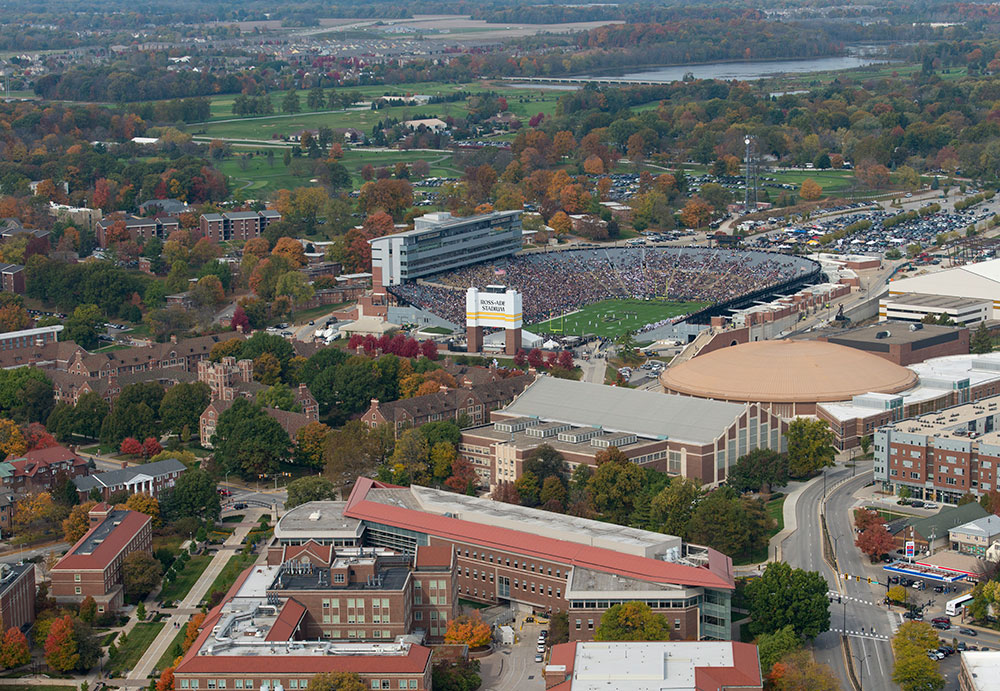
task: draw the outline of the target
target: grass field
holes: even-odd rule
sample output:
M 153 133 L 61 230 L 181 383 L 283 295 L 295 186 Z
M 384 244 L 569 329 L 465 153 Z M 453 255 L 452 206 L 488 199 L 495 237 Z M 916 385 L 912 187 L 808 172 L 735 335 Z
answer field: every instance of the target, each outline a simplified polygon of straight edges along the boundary
M 159 596 L 160 602 L 171 601 L 178 601 L 184 598 L 210 562 L 213 556 L 205 554 L 191 557 L 174 580 L 164 586 Z
M 208 122 L 189 125 L 188 130 L 191 134 L 225 138 L 267 140 L 322 126 L 337 128 L 353 127 L 365 132 L 370 132 L 375 123 L 388 117 L 404 120 L 426 117 L 464 117 L 468 112 L 468 101 L 460 101 L 414 106 L 395 106 L 374 110 L 366 108 L 354 108 L 346 110 L 301 112 L 292 116 L 279 111 L 285 92 L 273 92 L 270 96 L 277 112 L 268 116 L 236 118 L 232 115 L 232 105 L 236 95 L 229 94 L 212 97 L 210 105 L 212 116 Z M 464 90 L 472 93 L 494 90 L 504 95 L 508 102 L 508 110 L 526 120 L 540 112 L 548 116 L 553 115 L 561 92 L 546 89 L 512 88 L 499 83 L 479 82 L 464 84 L 444 84 L 431 82 L 425 83 L 337 89 L 347 91 L 359 91 L 367 98 L 390 94 L 416 94 L 434 95 Z M 299 91 L 300 102 L 304 108 L 307 91 Z
M 124 644 L 120 644 L 116 652 L 111 656 L 108 666 L 110 671 L 117 675 L 121 674 L 133 668 L 154 639 L 165 625 L 165 622 L 137 623 L 128 634 Z
M 233 555 L 220 572 L 206 592 L 208 598 L 213 592 L 218 591 L 226 593 L 236 580 L 241 572 L 254 563 L 257 555 L 237 553 Z
M 317 160 L 304 157 L 293 158 L 291 164 L 286 167 L 283 161 L 284 152 L 279 149 L 274 150 L 274 158 L 269 162 L 265 152 L 239 147 L 233 152 L 238 155 L 250 152 L 253 156 L 242 160 L 235 156 L 226 159 L 217 164 L 218 169 L 231 178 L 231 190 L 242 191 L 246 198 L 268 197 L 280 188 L 288 189 L 315 184 L 310 182 L 314 177 L 313 170 Z M 341 160 L 352 176 L 352 183 L 356 189 L 363 183 L 360 172 L 365 165 L 370 164 L 377 168 L 383 166 L 393 166 L 397 162 L 413 163 L 418 160 L 426 160 L 430 167 L 430 177 L 459 177 L 462 173 L 456 168 L 451 167 L 452 155 L 426 151 L 369 151 L 348 149 Z M 417 182 L 417 178 L 412 178 L 412 182 Z
M 531 325 L 530 329 L 535 332 L 544 333 L 558 333 L 568 335 L 594 334 L 600 337 L 614 337 L 626 331 L 633 331 L 646 325 L 667 318 L 691 313 L 704 307 L 709 303 L 648 300 L 631 300 L 611 299 L 589 305 L 567 315 Z
M 180 627 L 173 640 L 157 663 L 156 669 L 161 671 L 173 665 L 174 660 L 178 655 L 186 633 L 186 625 Z

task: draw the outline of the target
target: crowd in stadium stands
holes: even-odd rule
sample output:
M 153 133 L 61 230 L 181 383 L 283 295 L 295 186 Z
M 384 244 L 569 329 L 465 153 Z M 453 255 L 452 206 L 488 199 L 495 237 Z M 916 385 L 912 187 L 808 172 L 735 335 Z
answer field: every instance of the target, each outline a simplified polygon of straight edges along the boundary
M 525 324 L 537 323 L 585 305 L 608 299 L 640 299 L 668 297 L 680 301 L 722 302 L 791 278 L 808 268 L 806 260 L 786 255 L 693 248 L 615 248 L 596 250 L 579 250 L 519 255 L 498 261 L 464 267 L 429 277 L 418 283 L 406 283 L 389 289 L 402 302 L 420 307 L 458 325 L 464 324 L 464 292 L 469 286 L 481 287 L 501 283 L 522 293 Z

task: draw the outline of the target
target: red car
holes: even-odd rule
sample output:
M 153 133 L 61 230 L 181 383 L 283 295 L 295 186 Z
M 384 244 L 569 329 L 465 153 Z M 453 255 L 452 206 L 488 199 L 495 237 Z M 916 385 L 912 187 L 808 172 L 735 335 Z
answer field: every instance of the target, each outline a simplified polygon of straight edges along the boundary
M 232 492 L 230 490 L 223 488 L 218 488 L 218 494 L 221 496 L 227 497 L 232 496 Z

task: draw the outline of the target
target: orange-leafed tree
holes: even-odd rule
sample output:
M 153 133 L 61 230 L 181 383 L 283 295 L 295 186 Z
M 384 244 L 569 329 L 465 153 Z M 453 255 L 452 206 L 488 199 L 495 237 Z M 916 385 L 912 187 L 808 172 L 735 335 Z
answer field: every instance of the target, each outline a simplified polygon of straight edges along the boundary
M 185 654 L 197 638 L 199 630 L 204 621 L 205 617 L 204 613 L 198 613 L 192 617 L 186 626 L 185 635 L 182 645 L 182 649 Z
M 557 234 L 565 234 L 569 233 L 572 227 L 571 221 L 566 213 L 559 211 L 552 216 L 549 220 L 549 224 Z
M 801 184 L 799 192 L 800 198 L 804 201 L 814 201 L 819 199 L 822 195 L 822 187 L 811 178 L 808 178 Z
M 453 644 L 466 644 L 471 648 L 483 647 L 489 643 L 491 635 L 490 627 L 481 618 L 477 611 L 470 615 L 462 615 L 450 621 L 445 634 L 445 642 Z
M 156 691 L 174 691 L 174 667 L 169 667 L 163 671 L 159 679 L 156 684 Z
M 288 237 L 283 237 L 278 239 L 271 254 L 285 257 L 294 267 L 302 267 L 306 262 L 303 246 L 299 241 Z
M 692 197 L 685 205 L 680 214 L 681 220 L 687 228 L 699 228 L 707 226 L 711 219 L 712 211 L 712 207 L 704 200 L 699 197 Z
M 5 632 L 0 649 L 0 669 L 10 669 L 29 663 L 31 658 L 29 644 L 24 634 L 17 627 L 11 627 Z
M 53 621 L 44 645 L 45 659 L 49 666 L 60 672 L 66 672 L 75 669 L 80 658 L 77 641 L 74 632 L 74 624 L 69 614 Z
M 96 504 L 95 500 L 76 505 L 72 508 L 68 517 L 62 521 L 62 527 L 64 531 L 64 538 L 67 543 L 74 544 L 86 533 L 89 528 L 89 512 Z

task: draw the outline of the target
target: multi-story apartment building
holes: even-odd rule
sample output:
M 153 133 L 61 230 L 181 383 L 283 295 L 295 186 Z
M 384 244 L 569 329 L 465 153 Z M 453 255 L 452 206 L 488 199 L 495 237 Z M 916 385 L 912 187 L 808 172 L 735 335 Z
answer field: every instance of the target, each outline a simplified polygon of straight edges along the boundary
M 533 382 L 508 406 L 491 414 L 492 424 L 462 430 L 459 451 L 491 485 L 520 478 L 524 459 L 544 443 L 560 451 L 572 471 L 580 464 L 596 466 L 596 455 L 614 445 L 634 463 L 712 484 L 725 479 L 728 468 L 749 451 L 758 448 L 785 449 L 786 420 L 757 403 L 734 403 L 597 385 L 543 376 Z
M 0 266 L 0 290 L 21 294 L 25 293 L 25 274 L 23 265 L 7 263 L 2 263 Z
M 53 567 L 51 573 L 51 595 L 60 603 L 80 603 L 89 595 L 96 601 L 98 612 L 118 610 L 124 602 L 122 567 L 125 558 L 134 551 L 152 552 L 152 529 L 150 516 L 135 511 L 115 509 L 105 503 L 99 503 L 89 511 L 90 528 Z
M 244 241 L 261 236 L 265 229 L 272 223 L 281 220 L 281 214 L 273 210 L 265 210 L 258 212 L 229 212 L 218 214 L 201 214 L 199 221 L 201 235 L 216 243 L 234 240 Z
M 731 624 L 730 596 L 734 586 L 731 559 L 711 549 L 686 543 L 681 538 L 416 486 L 396 487 L 360 477 L 347 503 L 341 509 L 304 504 L 287 512 L 275 526 L 274 546 L 297 545 L 311 539 L 320 544 L 358 544 L 409 553 L 417 552 L 421 546 L 445 547 L 455 554 L 459 596 L 470 600 L 537 612 L 568 611 L 571 641 L 591 639 L 603 613 L 615 603 L 642 600 L 668 618 L 673 639 L 707 638 L 729 640 Z
M 431 213 L 414 219 L 414 230 L 396 233 L 371 240 L 373 285 L 380 288 L 397 285 L 403 282 L 467 265 L 509 256 L 519 251 L 523 245 L 522 233 L 521 210 L 495 212 L 465 217 L 453 217 L 447 212 Z
M 875 464 L 874 477 L 882 486 L 895 492 L 906 486 L 915 498 L 955 503 L 965 494 L 979 496 L 996 490 L 1000 460 L 1000 396 L 993 396 L 886 425 L 876 430 L 874 437 Z
M 89 467 L 87 461 L 65 447 L 57 446 L 29 451 L 19 457 L 12 457 L 0 463 L 0 488 L 19 494 L 24 494 L 53 491 L 68 479 L 72 479 L 89 474 Z
M 5 631 L 10 628 L 17 628 L 23 631 L 27 630 L 35 620 L 35 570 L 34 563 L 0 564 L 0 623 Z
M 130 240 L 137 242 L 144 241 L 154 237 L 161 239 L 165 239 L 173 232 L 180 229 L 180 223 L 177 218 L 169 216 L 161 216 L 144 218 L 132 215 L 112 214 L 97 222 L 95 230 L 98 243 L 104 249 L 110 242 L 109 233 L 116 223 L 122 222 Z

